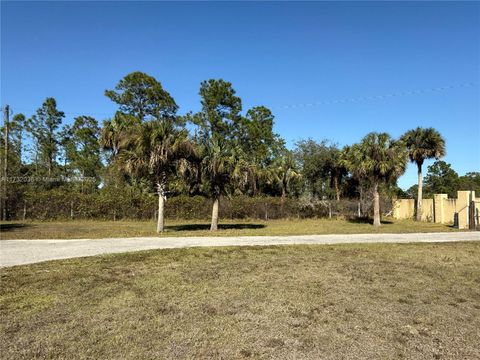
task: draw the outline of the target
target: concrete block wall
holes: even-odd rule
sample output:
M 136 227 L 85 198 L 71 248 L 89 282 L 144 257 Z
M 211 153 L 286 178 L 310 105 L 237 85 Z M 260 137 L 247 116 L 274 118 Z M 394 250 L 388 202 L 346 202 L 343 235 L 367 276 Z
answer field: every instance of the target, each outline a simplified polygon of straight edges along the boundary
M 415 203 L 415 199 L 396 199 L 395 201 L 394 199 L 393 212 L 393 217 L 396 219 L 410 219 L 414 217 Z
M 453 225 L 456 217 L 456 227 L 460 229 L 469 229 L 469 208 L 471 200 L 475 201 L 476 212 L 480 215 L 480 199 L 476 199 L 474 191 L 457 191 L 457 199 L 449 199 L 447 194 L 435 194 L 433 199 L 423 199 L 422 205 L 423 209 L 422 217 L 422 221 L 433 222 Z M 393 217 L 397 219 L 409 219 L 414 217 L 415 213 L 415 199 L 397 199 L 394 203 Z
M 454 223 L 456 208 L 456 199 L 454 198 L 448 199 L 450 198 L 444 198 L 443 201 L 444 221 L 440 223 L 454 224 L 452 223 Z
M 394 201 L 393 214 L 394 219 L 413 219 L 415 215 L 416 201 L 415 199 L 398 199 Z M 422 221 L 431 222 L 434 218 L 434 199 L 422 199 Z

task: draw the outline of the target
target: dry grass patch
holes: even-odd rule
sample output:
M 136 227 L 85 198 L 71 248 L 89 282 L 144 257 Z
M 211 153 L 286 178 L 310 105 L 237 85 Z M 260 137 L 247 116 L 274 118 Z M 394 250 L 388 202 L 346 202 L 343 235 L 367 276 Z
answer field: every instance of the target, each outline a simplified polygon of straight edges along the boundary
M 419 244 L 247 247 L 161 250 L 49 262 L 1 270 L 1 289 L 0 312 L 2 328 L 0 334 L 0 352 L 4 359 L 60 358 L 91 359 L 213 358 L 312 359 L 381 359 L 396 358 L 441 359 L 480 358 L 480 243 L 444 243 L 439 244 Z
M 383 226 L 376 230 L 369 222 L 359 221 L 336 220 L 320 219 L 283 219 L 266 221 L 254 220 L 231 220 L 221 221 L 218 232 L 209 232 L 210 225 L 208 221 L 197 221 L 175 220 L 167 221 L 166 232 L 162 236 L 220 236 L 281 235 L 336 234 L 369 233 L 390 233 L 435 232 L 456 231 L 448 225 L 407 220 L 385 220 Z M 84 238 L 131 237 L 142 236 L 158 236 L 155 231 L 156 226 L 153 221 L 79 221 L 18 222 L 6 222 L 0 223 L 2 240 L 13 239 L 61 239 Z

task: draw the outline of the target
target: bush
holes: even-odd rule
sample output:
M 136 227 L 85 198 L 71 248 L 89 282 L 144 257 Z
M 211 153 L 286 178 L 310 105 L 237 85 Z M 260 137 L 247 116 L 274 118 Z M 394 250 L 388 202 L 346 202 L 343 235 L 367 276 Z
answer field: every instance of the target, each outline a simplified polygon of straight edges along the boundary
M 22 219 L 26 208 L 26 219 L 39 220 L 62 219 L 92 219 L 115 220 L 123 219 L 142 220 L 153 219 L 157 216 L 158 197 L 154 194 L 146 194 L 132 188 L 104 188 L 94 193 L 83 194 L 62 189 L 24 193 L 10 208 L 10 215 L 12 219 Z M 356 217 L 358 213 L 358 200 L 346 200 L 336 201 L 307 198 L 289 198 L 284 201 L 277 197 L 261 197 L 235 196 L 231 198 L 221 198 L 219 212 L 222 219 L 243 219 L 247 218 L 268 220 L 268 219 L 291 218 L 349 218 Z M 210 219 L 212 206 L 212 200 L 202 196 L 191 196 L 181 195 L 166 199 L 165 215 L 167 219 Z M 382 203 L 382 208 L 386 214 L 390 209 L 388 200 Z

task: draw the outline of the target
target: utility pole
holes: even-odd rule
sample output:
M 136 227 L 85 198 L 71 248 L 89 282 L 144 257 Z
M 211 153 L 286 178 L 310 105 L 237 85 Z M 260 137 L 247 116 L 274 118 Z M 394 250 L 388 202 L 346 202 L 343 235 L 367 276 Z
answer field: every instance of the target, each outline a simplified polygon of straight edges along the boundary
M 7 188 L 8 166 L 8 161 L 9 139 L 9 111 L 10 113 L 9 105 L 4 106 L 4 125 L 5 129 L 4 140 L 5 151 L 4 156 L 4 170 L 3 197 L 2 195 L 3 201 L 2 211 L 3 210 L 2 216 L 2 220 L 7 220 Z

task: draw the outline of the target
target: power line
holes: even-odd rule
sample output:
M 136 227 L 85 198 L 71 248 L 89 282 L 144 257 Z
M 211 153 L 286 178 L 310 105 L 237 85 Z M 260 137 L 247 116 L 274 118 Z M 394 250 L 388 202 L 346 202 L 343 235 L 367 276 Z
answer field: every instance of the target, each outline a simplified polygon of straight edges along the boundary
M 386 94 L 345 98 L 341 98 L 328 100 L 323 100 L 307 103 L 302 103 L 286 105 L 279 105 L 269 107 L 273 110 L 278 109 L 290 109 L 314 107 L 316 106 L 337 104 L 344 103 L 350 103 L 377 100 L 382 100 L 397 97 L 422 95 L 422 94 L 446 91 L 454 89 L 471 87 L 476 84 L 472 82 L 458 84 L 438 87 L 425 88 L 413 90 L 394 92 Z M 110 117 L 114 116 L 114 112 L 110 113 L 94 113 L 86 111 L 88 112 L 64 112 L 65 115 L 78 116 L 87 116 Z M 14 109 L 19 112 L 29 112 L 34 113 L 37 109 L 28 109 L 22 107 Z
M 311 107 L 323 105 L 328 105 L 342 103 L 363 102 L 361 101 L 381 100 L 396 97 L 418 95 L 428 93 L 444 91 L 452 89 L 460 88 L 471 87 L 476 84 L 472 82 L 459 84 L 439 87 L 426 88 L 414 90 L 395 92 L 387 94 L 367 96 L 354 97 L 350 98 L 343 98 L 328 100 L 322 100 L 309 103 L 303 103 L 279 106 L 272 106 L 271 109 L 291 109 L 298 108 Z

